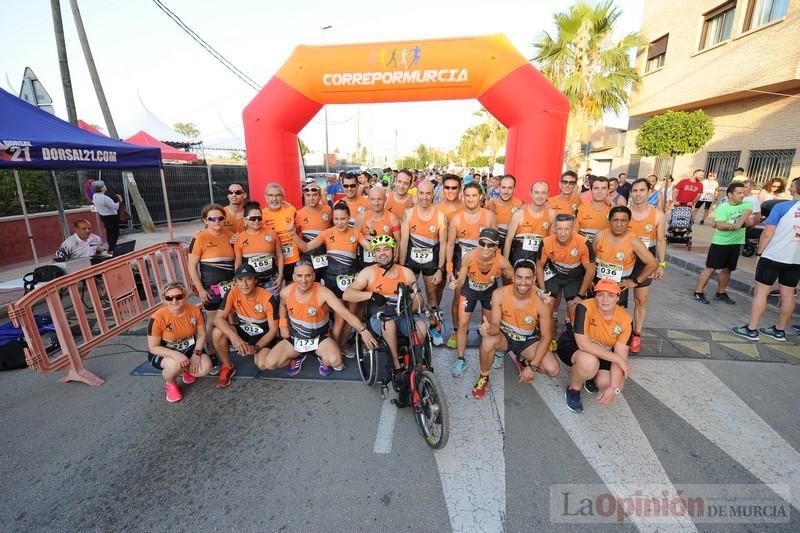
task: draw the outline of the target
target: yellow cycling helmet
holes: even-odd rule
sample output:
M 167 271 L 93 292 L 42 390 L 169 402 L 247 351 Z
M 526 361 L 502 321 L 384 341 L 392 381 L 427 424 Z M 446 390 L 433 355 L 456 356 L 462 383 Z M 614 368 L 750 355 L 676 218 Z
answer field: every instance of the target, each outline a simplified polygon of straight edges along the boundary
M 380 246 L 387 246 L 393 249 L 396 247 L 396 242 L 394 238 L 389 235 L 384 234 L 376 236 L 372 239 L 371 244 L 371 248 L 373 252 Z

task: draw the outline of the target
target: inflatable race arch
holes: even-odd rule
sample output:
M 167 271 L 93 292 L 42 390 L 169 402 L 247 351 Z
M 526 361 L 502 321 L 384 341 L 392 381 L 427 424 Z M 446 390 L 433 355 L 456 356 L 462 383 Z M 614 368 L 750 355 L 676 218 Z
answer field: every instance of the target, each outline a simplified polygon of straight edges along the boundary
M 518 195 L 527 199 L 531 183 L 544 179 L 554 189 L 561 171 L 569 105 L 567 99 L 515 49 L 503 34 L 463 38 L 324 46 L 298 46 L 289 59 L 244 110 L 243 114 L 251 198 L 262 199 L 265 186 L 272 182 L 281 183 L 286 190 L 286 200 L 300 206 L 300 158 L 297 135 L 325 104 L 377 103 L 439 100 L 476 99 L 508 129 L 505 170 L 516 177 Z

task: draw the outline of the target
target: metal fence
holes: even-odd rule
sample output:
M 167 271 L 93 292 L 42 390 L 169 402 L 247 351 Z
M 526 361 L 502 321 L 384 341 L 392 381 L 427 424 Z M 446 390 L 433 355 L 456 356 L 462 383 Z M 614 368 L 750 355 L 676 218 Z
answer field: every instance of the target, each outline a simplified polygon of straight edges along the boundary
M 57 186 L 65 209 L 84 207 L 90 205 L 87 193 L 89 180 L 103 180 L 108 188 L 108 195 L 121 194 L 124 198 L 124 202 L 133 216 L 131 226 L 139 226 L 140 222 L 129 196 L 122 171 L 56 171 L 54 181 L 49 171 L 21 171 L 20 176 L 28 211 L 34 213 L 56 211 L 58 205 L 56 191 Z M 209 167 L 190 165 L 165 165 L 164 170 L 172 221 L 181 221 L 197 219 L 203 206 L 213 201 L 227 203 L 227 187 L 235 182 L 248 186 L 247 167 L 234 165 L 213 165 Z M 166 215 L 158 169 L 144 169 L 133 171 L 139 190 L 155 223 L 166 223 Z M 21 211 L 11 171 L 2 171 L 0 175 L 0 216 L 20 215 Z
M 738 167 L 741 154 L 741 151 L 720 151 L 716 152 L 708 152 L 706 161 L 705 170 L 707 176 L 710 171 L 716 171 L 719 184 L 724 187 L 730 184 L 735 170 Z
M 780 178 L 785 180 L 790 177 L 790 173 L 796 149 L 785 149 L 783 150 L 754 150 L 750 152 L 750 157 L 748 163 L 747 175 L 756 182 L 757 185 L 761 186 L 765 184 L 770 180 L 774 178 Z

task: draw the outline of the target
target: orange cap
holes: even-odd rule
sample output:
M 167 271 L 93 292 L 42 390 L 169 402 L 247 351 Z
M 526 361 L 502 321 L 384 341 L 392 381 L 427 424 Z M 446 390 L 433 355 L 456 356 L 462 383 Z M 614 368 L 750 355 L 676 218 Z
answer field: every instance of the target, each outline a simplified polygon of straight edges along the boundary
M 594 287 L 594 292 L 596 293 L 602 291 L 610 292 L 617 295 L 621 294 L 621 289 L 617 283 L 609 279 L 604 278 L 597 282 Z

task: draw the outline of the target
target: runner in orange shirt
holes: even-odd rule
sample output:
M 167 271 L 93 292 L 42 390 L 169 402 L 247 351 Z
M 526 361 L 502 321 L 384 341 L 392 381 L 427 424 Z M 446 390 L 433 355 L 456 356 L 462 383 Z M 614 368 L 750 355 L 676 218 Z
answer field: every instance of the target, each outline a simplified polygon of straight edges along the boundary
M 348 174 L 343 179 L 342 184 L 344 191 L 344 196 L 343 200 L 348 207 L 351 215 L 349 223 L 350 227 L 355 227 L 355 223 L 357 218 L 364 215 L 369 208 L 367 197 L 361 193 L 361 186 L 352 174 Z M 363 171 L 360 177 L 366 173 Z
M 229 205 L 224 207 L 226 218 L 224 228 L 230 233 L 238 233 L 244 230 L 244 206 L 247 202 L 247 193 L 243 185 L 236 183 L 232 183 L 227 187 Z
M 594 297 L 578 303 L 576 307 L 574 327 L 563 332 L 558 341 L 558 356 L 564 364 L 571 368 L 569 382 L 565 395 L 567 406 L 573 412 L 582 413 L 581 388 L 592 394 L 600 393 L 597 397 L 598 402 L 603 405 L 611 404 L 624 387 L 624 380 L 630 373 L 630 365 L 628 359 L 628 347 L 632 331 L 631 316 L 617 304 L 620 292 L 620 286 L 610 279 L 602 279 L 594 287 Z
M 276 183 L 270 183 L 265 187 L 266 207 L 262 209 L 263 222 L 265 226 L 276 232 L 279 238 L 284 259 L 283 283 L 291 282 L 294 265 L 300 258 L 299 252 L 293 241 L 292 234 L 294 230 L 294 221 L 297 209 L 283 201 L 285 196 L 282 186 Z
M 258 274 L 258 284 L 272 293 L 279 291 L 282 285 L 284 268 L 282 251 L 277 233 L 271 229 L 262 225 L 263 216 L 261 208 L 257 202 L 248 202 L 244 208 L 244 229 L 239 235 L 234 243 L 235 261 L 235 267 L 237 271 L 242 264 L 251 264 Z
M 362 217 L 357 218 L 356 227 L 370 242 L 376 235 L 389 234 L 398 242 L 400 238 L 401 229 L 399 219 L 385 209 L 386 199 L 386 190 L 381 186 L 375 186 L 369 192 L 368 196 L 369 208 Z M 375 258 L 370 246 L 362 249 L 361 262 L 362 268 L 375 264 Z M 395 249 L 395 262 L 398 258 L 399 249 Z
M 604 177 L 597 177 L 592 181 L 591 192 L 591 201 L 587 203 L 582 203 L 578 208 L 576 216 L 576 231 L 585 237 L 590 243 L 598 231 L 609 227 L 608 216 L 610 208 L 608 201 L 608 179 Z
M 512 217 L 508 227 L 508 234 L 511 238 L 507 239 L 503 251 L 504 256 L 513 264 L 520 259 L 529 259 L 536 261 L 540 255 L 542 239 L 550 234 L 555 217 L 555 211 L 547 206 L 549 186 L 544 182 L 535 182 L 531 188 L 531 202 L 515 213 Z
M 438 206 L 440 210 L 447 217 L 448 221 L 452 220 L 453 216 L 464 208 L 463 200 L 460 199 L 461 183 L 461 178 L 453 174 L 445 174 L 443 177 L 443 182 L 442 186 L 443 196 L 442 200 Z
M 148 360 L 154 368 L 161 370 L 165 383 L 166 400 L 173 404 L 183 398 L 176 381 L 178 375 L 182 375 L 182 381 L 186 386 L 195 382 L 197 377 L 208 375 L 212 366 L 211 360 L 205 351 L 206 343 L 206 330 L 202 312 L 195 306 L 187 302 L 188 293 L 183 284 L 176 282 L 169 282 L 162 288 L 161 293 L 166 305 L 158 309 L 149 320 L 147 330 Z
M 195 235 L 189 246 L 188 264 L 190 277 L 201 299 L 207 314 L 206 323 L 206 338 L 210 338 L 214 317 L 221 304 L 222 299 L 233 284 L 231 280 L 234 270 L 235 255 L 231 241 L 231 234 L 224 230 L 225 213 L 222 207 L 216 204 L 209 204 L 200 212 L 206 228 Z M 218 356 L 222 361 L 217 383 L 218 388 L 227 387 L 235 370 L 227 353 L 219 353 Z
M 521 260 L 514 265 L 513 282 L 494 291 L 491 301 L 491 315 L 489 319 L 484 317 L 479 329 L 482 340 L 480 348 L 480 375 L 472 390 L 473 397 L 480 399 L 484 397 L 489 383 L 489 374 L 498 352 L 513 351 L 515 359 L 521 362 L 519 380 L 524 383 L 532 383 L 537 373 L 542 373 L 552 377 L 557 376 L 560 370 L 558 363 L 553 355 L 548 350 L 552 334 L 550 305 L 543 300 L 544 293 L 535 287 L 535 264 L 529 260 Z
M 324 247 L 328 260 L 328 264 L 323 280 L 324 286 L 332 291 L 337 298 L 341 299 L 344 291 L 354 280 L 358 270 L 358 255 L 359 245 L 366 247 L 370 244 L 363 235 L 354 228 L 347 227 L 351 214 L 346 202 L 342 201 L 335 205 L 333 211 L 333 217 L 334 227 L 324 230 L 314 239 L 307 243 L 302 242 L 300 238 L 295 235 L 295 242 L 302 252 L 306 254 L 309 249 Z M 345 322 L 342 316 L 334 314 L 333 338 L 339 346 L 344 347 L 350 333 L 350 327 Z M 350 312 L 356 314 L 359 306 L 348 302 L 346 306 Z M 348 348 L 344 348 L 345 357 L 352 358 L 355 354 Z
M 304 242 L 311 242 L 321 231 L 332 227 L 332 211 L 329 206 L 321 203 L 321 189 L 314 181 L 305 185 L 302 190 L 304 196 L 305 206 L 298 211 L 295 216 L 295 233 L 299 232 Z M 327 266 L 327 257 L 322 249 L 312 249 L 307 252 L 311 257 L 311 262 L 314 267 L 317 281 L 321 280 Z
M 394 215 L 398 220 L 402 220 L 405 210 L 414 206 L 414 197 L 409 192 L 413 179 L 411 172 L 407 169 L 403 169 L 398 172 L 392 184 L 392 190 L 387 194 L 387 198 L 385 206 L 386 211 Z
M 447 247 L 446 248 L 446 270 L 448 278 L 448 283 L 452 283 L 460 269 L 462 259 L 468 252 L 477 247 L 480 231 L 484 228 L 496 228 L 496 217 L 491 211 L 480 207 L 482 196 L 480 185 L 475 182 L 471 182 L 464 186 L 463 193 L 465 208 L 461 211 L 457 212 L 449 222 Z M 457 348 L 458 312 L 458 298 L 454 297 L 451 311 L 453 322 L 453 332 L 447 343 L 448 348 Z
M 324 377 L 329 376 L 334 370 L 341 371 L 344 367 L 339 346 L 329 334 L 329 311 L 342 315 L 347 323 L 358 330 L 368 349 L 377 348 L 377 341 L 358 318 L 347 310 L 343 303 L 331 291 L 314 280 L 313 266 L 307 260 L 302 260 L 297 263 L 293 273 L 294 281 L 281 291 L 279 310 L 279 328 L 281 339 L 269 353 L 264 364 L 265 369 L 272 370 L 289 366 L 287 374 L 292 377 L 300 373 L 306 357 L 310 354 L 315 354 L 319 362 L 319 373 Z
M 516 184 L 516 179 L 511 174 L 501 177 L 499 184 L 499 196 L 493 200 L 489 200 L 486 204 L 486 208 L 495 213 L 497 222 L 497 227 L 500 237 L 500 251 L 504 250 L 507 232 L 509 223 L 512 217 L 525 203 L 517 197 L 513 196 Z
M 265 362 L 271 345 L 277 335 L 277 300 L 272 293 L 257 285 L 257 272 L 251 264 L 245 264 L 238 268 L 234 277 L 235 285 L 226 295 L 223 301 L 222 310 L 215 316 L 212 340 L 218 353 L 227 353 L 231 345 L 242 356 L 254 355 L 254 363 L 261 370 L 265 370 Z
M 558 195 L 552 196 L 548 199 L 549 206 L 558 214 L 562 214 L 575 215 L 580 204 L 582 203 L 580 195 L 575 192 L 578 179 L 576 172 L 569 170 L 562 173 L 559 183 L 560 191 Z

